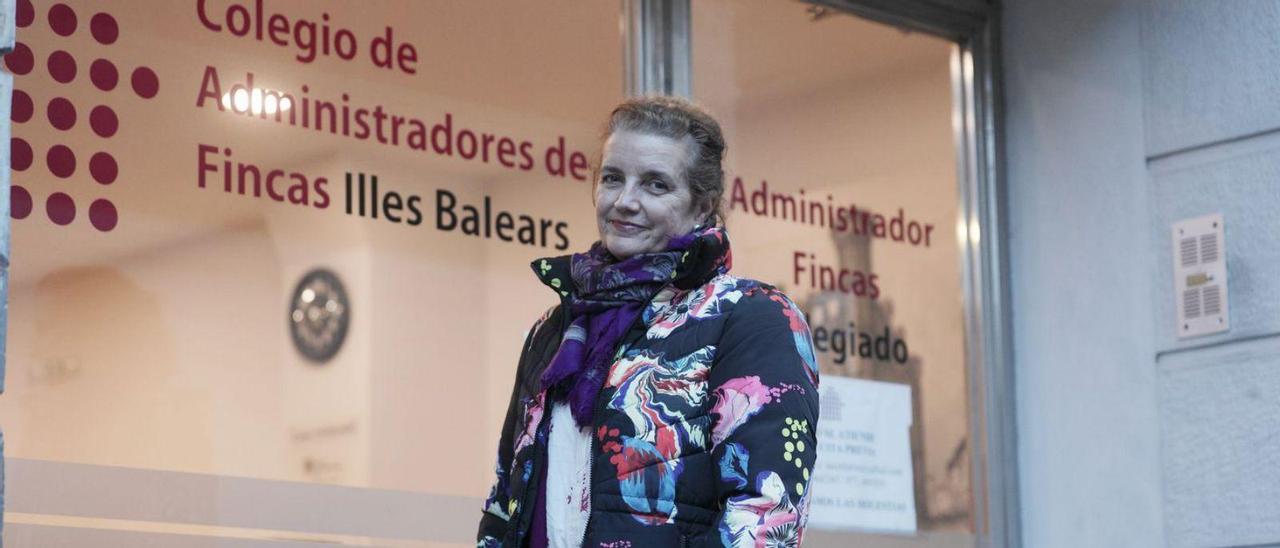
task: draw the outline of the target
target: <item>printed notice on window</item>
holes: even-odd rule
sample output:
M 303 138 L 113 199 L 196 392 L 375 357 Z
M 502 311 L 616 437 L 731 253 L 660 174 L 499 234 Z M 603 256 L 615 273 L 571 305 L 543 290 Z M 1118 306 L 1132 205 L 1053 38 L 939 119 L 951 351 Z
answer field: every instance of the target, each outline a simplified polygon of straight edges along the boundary
M 812 488 L 809 526 L 822 529 L 857 530 L 893 533 L 915 533 L 917 521 L 914 502 L 913 477 L 909 430 L 912 423 L 911 390 L 907 385 L 842 377 L 828 376 L 821 380 L 821 406 L 818 424 L 818 448 Z

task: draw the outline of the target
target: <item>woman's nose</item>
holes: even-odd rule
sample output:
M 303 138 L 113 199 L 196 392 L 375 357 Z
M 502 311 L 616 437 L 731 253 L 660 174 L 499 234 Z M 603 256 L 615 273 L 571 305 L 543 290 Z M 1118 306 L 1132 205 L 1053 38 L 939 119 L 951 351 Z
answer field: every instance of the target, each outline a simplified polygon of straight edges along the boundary
M 627 184 L 621 189 L 615 199 L 613 204 L 614 208 L 626 211 L 637 211 L 639 207 L 638 197 L 635 192 L 638 192 L 638 185 L 632 184 Z

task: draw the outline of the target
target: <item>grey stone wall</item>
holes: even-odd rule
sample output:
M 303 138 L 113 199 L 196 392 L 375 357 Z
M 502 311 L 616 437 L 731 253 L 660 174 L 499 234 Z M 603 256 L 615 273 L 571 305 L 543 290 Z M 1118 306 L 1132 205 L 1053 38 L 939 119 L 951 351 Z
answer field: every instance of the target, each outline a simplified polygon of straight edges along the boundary
M 1227 3 L 1190 0 L 1154 0 L 1147 3 L 1142 20 L 1144 97 L 1147 142 L 1148 184 L 1152 202 L 1152 244 L 1154 248 L 1156 349 L 1166 533 L 1171 546 L 1254 546 L 1280 542 L 1280 402 L 1280 3 L 1269 0 L 1235 0 Z M 1219 211 L 1224 215 L 1231 331 L 1208 337 L 1178 341 L 1174 332 L 1169 225 L 1176 220 Z
M 1155 253 L 1149 231 L 1149 197 L 1145 182 L 1141 23 L 1141 3 L 1135 0 L 1011 0 L 1004 3 L 1004 43 L 1009 241 L 1021 515 L 1023 546 L 1037 548 L 1153 547 L 1164 545 L 1152 314 L 1155 298 L 1151 274 Z
M 1014 313 L 1022 519 L 1025 546 L 1260 546 L 1280 543 L 1280 356 L 1280 6 L 1272 0 L 1206 1 L 1200 0 L 1010 0 L 1004 3 L 1011 274 Z M 1176 338 L 1170 226 L 1176 220 L 1219 212 L 1225 216 L 1231 331 L 1184 341 Z

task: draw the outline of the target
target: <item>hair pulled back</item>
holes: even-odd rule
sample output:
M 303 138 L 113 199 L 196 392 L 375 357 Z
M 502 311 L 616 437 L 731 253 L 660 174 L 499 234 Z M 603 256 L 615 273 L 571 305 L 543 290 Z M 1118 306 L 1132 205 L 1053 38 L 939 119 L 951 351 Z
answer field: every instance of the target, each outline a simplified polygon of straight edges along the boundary
M 630 99 L 618 105 L 611 113 L 605 134 L 606 139 L 617 131 L 628 131 L 665 136 L 677 140 L 682 140 L 686 137 L 692 138 L 696 148 L 686 169 L 685 176 L 693 196 L 695 206 L 710 205 L 709 217 L 698 221 L 705 226 L 720 224 L 724 219 L 723 206 L 724 184 L 723 160 L 726 150 L 726 146 L 719 123 L 708 113 L 691 102 L 680 98 L 665 96 L 644 96 Z

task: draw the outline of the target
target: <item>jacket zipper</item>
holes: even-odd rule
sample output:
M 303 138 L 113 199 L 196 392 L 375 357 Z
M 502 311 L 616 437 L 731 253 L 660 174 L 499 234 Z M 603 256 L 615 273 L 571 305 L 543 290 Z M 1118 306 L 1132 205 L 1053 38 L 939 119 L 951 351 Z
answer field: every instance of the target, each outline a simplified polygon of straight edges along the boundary
M 586 539 L 590 532 L 595 507 L 593 477 L 595 456 L 598 450 L 599 437 L 597 433 L 601 425 L 600 420 L 603 416 L 604 398 L 600 397 L 603 391 L 598 395 L 595 403 L 594 418 L 590 432 L 589 430 L 591 448 L 588 460 L 587 480 L 586 484 L 588 505 L 588 519 L 583 531 L 582 537 L 578 543 L 579 547 L 584 547 Z
M 588 468 L 586 476 L 586 487 L 587 491 L 586 495 L 588 502 L 588 519 L 583 531 L 582 536 L 578 544 L 581 548 L 584 544 L 590 530 L 591 522 L 591 517 L 594 513 L 593 488 L 592 479 L 594 464 L 594 458 L 596 450 L 597 438 L 596 434 L 594 430 L 596 427 L 593 420 L 593 430 L 589 434 L 591 437 L 591 451 L 588 461 Z

